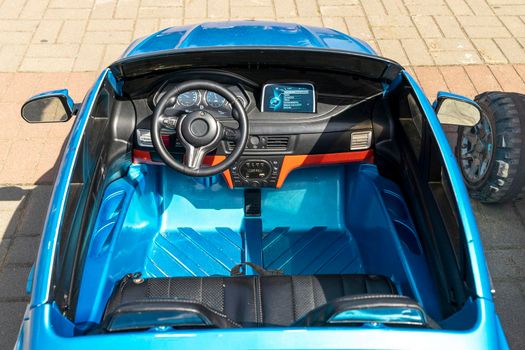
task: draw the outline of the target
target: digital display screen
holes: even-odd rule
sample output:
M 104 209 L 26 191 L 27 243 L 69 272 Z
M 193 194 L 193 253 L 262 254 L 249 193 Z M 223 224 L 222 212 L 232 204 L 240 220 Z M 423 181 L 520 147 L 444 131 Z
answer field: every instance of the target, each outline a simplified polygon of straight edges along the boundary
M 282 83 L 278 84 L 266 84 L 263 89 L 262 104 L 262 112 L 278 112 L 301 113 L 311 113 L 315 112 L 315 96 L 314 85 L 307 83 Z

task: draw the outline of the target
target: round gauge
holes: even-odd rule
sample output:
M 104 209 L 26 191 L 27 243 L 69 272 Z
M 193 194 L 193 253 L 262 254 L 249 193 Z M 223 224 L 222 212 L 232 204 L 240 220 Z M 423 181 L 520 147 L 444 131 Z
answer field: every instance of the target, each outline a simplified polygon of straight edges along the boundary
M 226 102 L 226 99 L 222 96 L 216 93 L 211 91 L 207 91 L 206 94 L 206 103 L 210 106 L 214 108 L 219 108 L 223 106 Z
M 199 95 L 198 91 L 194 90 L 190 91 L 188 91 L 179 95 L 177 98 L 177 102 L 181 105 L 183 106 L 188 107 L 192 106 L 198 103 Z

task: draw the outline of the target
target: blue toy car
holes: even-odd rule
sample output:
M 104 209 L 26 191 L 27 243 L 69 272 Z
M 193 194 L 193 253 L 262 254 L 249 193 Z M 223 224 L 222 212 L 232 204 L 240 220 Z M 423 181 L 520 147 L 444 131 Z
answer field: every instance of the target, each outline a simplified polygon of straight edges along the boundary
M 433 107 L 412 77 L 396 62 L 377 56 L 367 44 L 330 29 L 280 23 L 251 21 L 216 23 L 166 29 L 132 43 L 120 59 L 103 71 L 81 104 L 74 104 L 64 89 L 34 96 L 22 108 L 22 116 L 29 122 L 65 121 L 76 115 L 56 181 L 35 267 L 27 283 L 31 296 L 15 349 L 202 349 L 206 348 L 295 349 L 339 348 L 366 349 L 507 349 L 507 343 L 494 306 L 491 284 L 480 238 L 460 169 L 441 124 L 461 128 L 459 140 L 464 169 L 481 178 L 478 164 L 491 144 L 477 131 L 482 112 L 477 102 L 449 93 L 440 93 Z M 522 96 L 502 96 L 512 104 Z M 500 193 L 513 194 L 498 182 Z M 482 108 L 490 108 L 486 94 Z

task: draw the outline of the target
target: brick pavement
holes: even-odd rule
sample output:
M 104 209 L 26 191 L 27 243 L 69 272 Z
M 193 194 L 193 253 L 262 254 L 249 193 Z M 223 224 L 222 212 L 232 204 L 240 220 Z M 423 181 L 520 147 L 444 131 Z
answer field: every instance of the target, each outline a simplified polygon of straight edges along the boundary
M 172 25 L 192 24 L 208 20 L 264 19 L 294 22 L 331 27 L 366 40 L 381 53 L 406 65 L 432 65 L 525 63 L 525 3 L 518 0 L 242 0 L 177 0 L 171 1 L 131 0 L 0 0 L 0 71 L 20 72 L 73 71 L 95 71 L 105 66 L 117 57 L 131 40 Z
M 0 240 L 0 277 L 4 282 L 0 287 L 0 349 L 12 347 L 26 300 L 23 290 L 27 273 L 33 261 L 60 149 L 72 123 L 53 125 L 27 125 L 19 117 L 20 106 L 28 96 L 44 90 L 67 87 L 78 103 L 94 80 L 98 71 L 115 59 L 132 40 L 168 26 L 197 23 L 211 20 L 258 19 L 275 20 L 331 27 L 366 40 L 381 54 L 408 66 L 432 100 L 438 90 L 448 90 L 472 97 L 481 91 L 496 90 L 525 92 L 525 1 L 509 0 L 173 0 L 0 0 L 0 126 Z M 502 206 L 486 206 L 473 202 L 498 293 L 496 303 L 513 349 L 524 348 L 525 310 L 525 204 L 509 204 Z

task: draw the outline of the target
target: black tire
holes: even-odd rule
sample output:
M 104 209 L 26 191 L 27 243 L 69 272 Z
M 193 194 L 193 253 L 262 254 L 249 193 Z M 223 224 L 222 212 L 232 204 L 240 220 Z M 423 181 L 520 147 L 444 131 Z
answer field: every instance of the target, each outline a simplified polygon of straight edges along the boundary
M 468 181 L 467 172 L 461 158 L 461 150 L 464 131 L 471 130 L 465 127 L 459 127 L 458 139 L 456 154 L 464 178 L 471 197 L 485 203 L 496 203 L 519 199 L 523 198 L 525 191 L 525 95 L 515 93 L 493 92 L 486 92 L 476 96 L 475 100 L 480 106 L 492 129 L 493 145 L 488 167 L 484 175 L 479 177 L 476 181 Z

